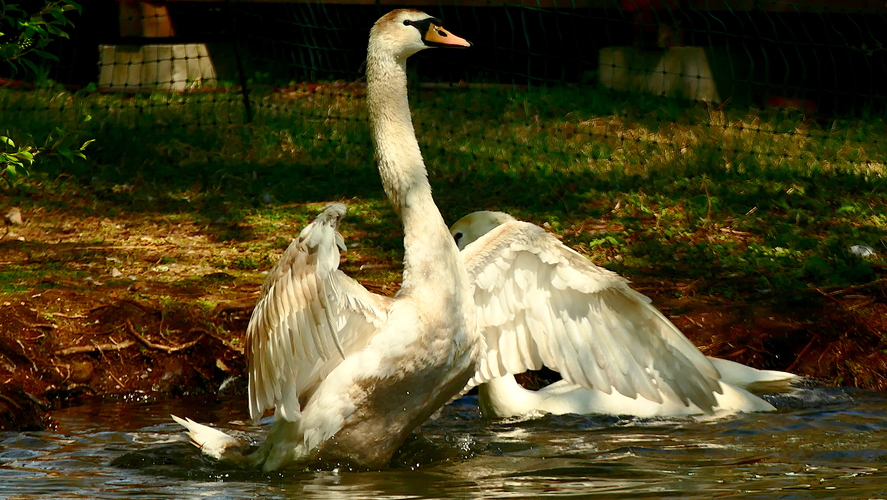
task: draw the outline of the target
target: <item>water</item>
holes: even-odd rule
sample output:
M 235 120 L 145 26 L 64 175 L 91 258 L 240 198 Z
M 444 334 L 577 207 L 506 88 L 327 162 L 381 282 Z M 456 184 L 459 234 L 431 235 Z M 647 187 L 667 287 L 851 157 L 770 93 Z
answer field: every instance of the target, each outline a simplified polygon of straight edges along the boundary
M 64 409 L 54 413 L 58 428 L 51 432 L 0 433 L 0 498 L 148 498 L 152 499 L 331 498 L 550 498 L 561 497 L 606 498 L 887 498 L 887 395 L 864 391 L 819 388 L 770 399 L 781 410 L 775 413 L 742 415 L 716 419 L 639 419 L 593 416 L 552 416 L 530 420 L 487 421 L 480 419 L 475 400 L 468 398 L 446 408 L 440 418 L 424 425 L 420 436 L 408 442 L 397 459 L 397 469 L 372 472 L 325 470 L 272 473 L 237 470 L 202 458 L 167 416 L 172 412 L 262 439 L 262 427 L 247 425 L 243 398 L 104 402 Z

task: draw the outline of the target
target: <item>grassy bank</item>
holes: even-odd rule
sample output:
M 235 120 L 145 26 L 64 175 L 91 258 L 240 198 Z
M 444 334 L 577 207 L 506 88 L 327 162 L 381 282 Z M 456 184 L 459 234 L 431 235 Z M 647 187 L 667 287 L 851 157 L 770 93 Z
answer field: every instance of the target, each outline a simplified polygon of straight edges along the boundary
M 716 108 L 710 105 L 608 93 L 594 88 L 540 89 L 413 89 L 415 120 L 438 203 L 448 221 L 476 209 L 499 209 L 547 226 L 597 262 L 636 278 L 674 277 L 697 282 L 696 293 L 788 304 L 822 298 L 822 293 L 879 280 L 887 247 L 887 200 L 884 165 L 887 154 L 887 129 L 881 117 L 835 120 L 816 119 L 786 110 Z M 38 140 L 60 125 L 77 140 L 93 138 L 88 161 L 69 162 L 59 157 L 37 163 L 31 176 L 6 193 L 10 204 L 53 203 L 60 208 L 81 197 L 97 213 L 112 215 L 118 211 L 150 212 L 165 217 L 191 217 L 208 224 L 223 221 L 218 238 L 249 242 L 258 254 L 244 257 L 240 267 L 263 268 L 290 236 L 276 233 L 273 222 L 286 219 L 298 227 L 313 214 L 314 203 L 345 199 L 353 211 L 343 231 L 382 238 L 360 240 L 361 251 L 396 258 L 399 246 L 398 226 L 386 203 L 374 168 L 361 85 L 329 84 L 252 91 L 255 120 L 244 126 L 240 98 L 236 93 L 120 97 L 47 88 L 0 91 L 0 108 L 6 108 L 10 135 Z M 849 250 L 854 244 L 872 247 L 877 255 L 863 260 Z

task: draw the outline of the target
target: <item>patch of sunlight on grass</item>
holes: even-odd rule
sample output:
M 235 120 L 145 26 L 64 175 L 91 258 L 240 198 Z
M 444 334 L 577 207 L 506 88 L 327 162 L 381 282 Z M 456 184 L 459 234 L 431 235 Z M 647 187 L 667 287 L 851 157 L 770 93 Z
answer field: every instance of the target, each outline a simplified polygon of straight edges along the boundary
M 784 110 L 721 106 L 610 92 L 593 87 L 505 89 L 490 85 L 457 89 L 411 91 L 413 119 L 438 205 L 448 222 L 477 209 L 499 209 L 547 226 L 570 244 L 624 273 L 667 274 L 704 278 L 717 293 L 802 294 L 810 286 L 840 285 L 870 278 L 887 254 L 886 126 L 878 113 L 859 118 L 815 119 Z M 121 97 L 103 94 L 76 94 L 58 88 L 0 89 L 0 106 L 13 137 L 44 137 L 57 124 L 97 140 L 88 161 L 73 164 L 46 162 L 35 165 L 33 193 L 56 190 L 94 198 L 94 211 L 142 210 L 163 212 L 173 222 L 186 215 L 235 242 L 245 255 L 216 259 L 218 268 L 245 271 L 265 268 L 329 201 L 344 201 L 350 209 L 340 228 L 349 247 L 345 265 L 372 270 L 382 262 L 395 264 L 402 255 L 401 226 L 383 193 L 375 167 L 362 85 L 334 83 L 258 89 L 251 93 L 255 110 L 254 122 L 243 126 L 238 95 L 157 95 Z M 847 253 L 853 243 L 874 247 L 877 256 L 863 262 Z M 3 290 L 16 290 L 14 271 L 6 271 Z M 378 279 L 392 279 L 398 272 L 380 268 Z M 84 125 L 84 114 L 96 117 Z

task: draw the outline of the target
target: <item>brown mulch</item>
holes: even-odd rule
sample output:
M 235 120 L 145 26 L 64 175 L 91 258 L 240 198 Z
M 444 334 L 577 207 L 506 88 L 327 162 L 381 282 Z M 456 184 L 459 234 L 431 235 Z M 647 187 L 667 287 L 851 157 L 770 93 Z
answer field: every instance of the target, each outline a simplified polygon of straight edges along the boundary
M 32 429 L 51 425 L 50 410 L 61 405 L 78 403 L 89 397 L 123 397 L 135 395 L 170 396 L 214 393 L 227 378 L 242 375 L 245 368 L 243 353 L 239 343 L 252 307 L 234 303 L 221 304 L 217 311 L 208 313 L 195 307 L 170 309 L 152 299 L 116 298 L 113 289 L 97 291 L 75 291 L 63 289 L 47 289 L 38 293 L 9 296 L 0 304 L 0 414 L 0 429 Z

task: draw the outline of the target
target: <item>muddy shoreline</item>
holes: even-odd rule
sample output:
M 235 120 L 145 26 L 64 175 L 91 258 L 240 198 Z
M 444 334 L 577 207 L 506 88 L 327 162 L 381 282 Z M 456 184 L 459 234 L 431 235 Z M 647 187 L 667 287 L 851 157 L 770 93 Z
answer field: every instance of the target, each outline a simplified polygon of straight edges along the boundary
M 52 289 L 4 297 L 0 309 L 3 325 L 0 329 L 0 430 L 39 430 L 53 427 L 52 410 L 65 405 L 79 404 L 90 398 L 169 397 L 214 394 L 225 384 L 226 390 L 244 393 L 246 364 L 242 349 L 243 335 L 258 287 L 242 287 L 242 299 L 223 302 L 213 311 L 182 308 L 170 309 L 150 300 L 115 297 L 129 289 L 117 290 L 113 287 L 89 292 Z M 817 383 L 883 390 L 887 387 L 887 356 L 883 351 L 883 338 L 877 334 L 878 320 L 883 329 L 886 312 L 882 303 L 868 319 L 859 315 L 852 305 L 835 301 L 807 309 L 781 312 L 742 304 L 711 304 L 701 300 L 656 298 L 647 287 L 639 287 L 649 294 L 678 327 L 707 355 L 726 358 L 760 368 L 786 370 L 815 379 Z

